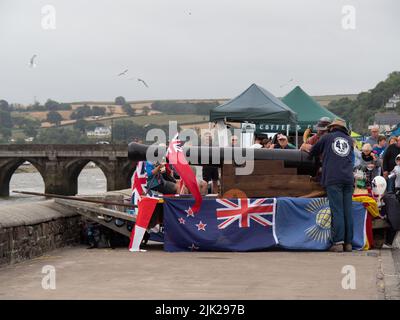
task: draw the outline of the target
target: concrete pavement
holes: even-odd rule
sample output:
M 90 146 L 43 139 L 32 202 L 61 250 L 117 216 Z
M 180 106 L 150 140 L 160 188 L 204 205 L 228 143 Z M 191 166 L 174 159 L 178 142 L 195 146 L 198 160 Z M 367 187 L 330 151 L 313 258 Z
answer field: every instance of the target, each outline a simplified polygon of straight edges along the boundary
M 385 284 L 382 271 L 382 260 L 388 259 L 378 251 L 343 253 L 313 252 L 285 252 L 281 251 L 249 253 L 167 253 L 158 245 L 152 245 L 149 251 L 144 253 L 131 253 L 125 249 L 98 249 L 88 250 L 84 247 L 74 247 L 57 250 L 39 258 L 13 265 L 0 268 L 0 299 L 192 299 L 381 299 L 385 297 L 384 290 Z M 46 265 L 54 266 L 55 270 L 56 290 L 42 289 L 42 268 Z M 346 276 L 342 272 L 342 268 L 347 265 L 354 266 L 356 273 L 356 289 L 342 289 L 342 279 Z

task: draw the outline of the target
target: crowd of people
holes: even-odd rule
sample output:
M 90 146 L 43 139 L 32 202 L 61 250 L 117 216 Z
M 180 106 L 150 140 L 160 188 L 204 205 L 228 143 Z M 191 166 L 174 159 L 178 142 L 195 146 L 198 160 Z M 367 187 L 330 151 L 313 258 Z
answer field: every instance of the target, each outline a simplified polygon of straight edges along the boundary
M 366 190 L 372 197 L 372 184 L 376 176 L 383 176 L 387 181 L 387 192 L 395 192 L 400 200 L 400 139 L 396 137 L 387 137 L 379 134 L 379 126 L 372 126 L 370 135 L 360 149 L 356 141 L 351 137 L 344 121 L 336 120 L 332 122 L 328 119 L 321 119 L 319 123 L 319 129 L 317 134 L 306 141 L 300 148 L 312 156 L 317 157 L 322 161 L 320 182 L 325 188 L 328 197 L 332 215 L 332 240 L 333 244 L 330 250 L 335 252 L 352 251 L 351 241 L 353 236 L 352 198 L 355 186 Z
M 378 126 L 374 126 L 370 129 L 371 134 L 360 147 L 359 143 L 351 137 L 345 123 L 336 121 L 334 122 L 326 117 L 322 117 L 314 127 L 315 134 L 311 134 L 311 128 L 306 130 L 303 136 L 303 142 L 300 147 L 300 150 L 314 154 L 316 149 L 314 148 L 323 137 L 328 134 L 338 130 L 337 128 L 344 128 L 342 131 L 347 133 L 348 138 L 351 145 L 351 151 L 352 176 L 355 180 L 354 186 L 366 189 L 371 193 L 373 179 L 377 176 L 383 176 L 387 181 L 387 191 L 396 192 L 400 194 L 400 166 L 400 142 L 400 138 L 394 136 L 388 137 L 384 135 L 380 135 Z M 178 184 L 179 178 L 168 165 L 167 163 L 155 163 L 147 162 L 146 167 L 148 179 L 148 188 L 155 191 L 165 194 L 181 193 L 185 190 L 184 186 Z M 283 133 L 277 133 L 272 137 L 257 135 L 254 138 L 254 142 L 249 148 L 280 149 L 296 149 L 295 145 L 289 142 L 288 137 Z M 202 178 L 199 184 L 203 193 L 210 193 L 217 194 L 219 189 L 219 170 L 217 166 L 209 165 L 202 165 Z M 324 156 L 324 152 L 320 152 L 318 156 L 322 164 L 317 177 L 323 185 L 323 179 L 322 175 L 324 166 L 326 171 L 330 171 L 325 167 L 329 164 L 323 162 Z M 207 132 L 202 136 L 201 145 L 206 146 L 212 146 L 213 142 L 211 132 Z M 240 147 L 239 139 L 236 135 L 232 135 L 230 139 L 230 146 L 235 147 Z M 332 170 L 336 174 L 338 169 L 336 165 Z
M 371 193 L 372 183 L 373 179 L 377 176 L 383 176 L 387 181 L 387 190 L 391 192 L 399 191 L 400 185 L 400 177 L 396 180 L 397 176 L 395 168 L 400 157 L 400 137 L 393 136 L 387 137 L 379 133 L 379 126 L 373 126 L 370 130 L 371 134 L 360 147 L 356 140 L 351 138 L 350 142 L 352 143 L 353 151 L 352 160 L 353 170 L 353 176 L 362 180 L 357 186 L 365 188 Z M 330 132 L 330 128 L 332 123 L 329 118 L 321 118 L 316 127 L 317 133 L 303 143 L 300 148 L 302 151 L 310 152 L 313 146 L 319 141 L 321 137 Z M 346 128 L 345 123 L 341 123 L 344 127 L 350 137 L 350 131 Z
M 293 144 L 289 143 L 288 137 L 282 133 L 276 133 L 274 137 L 270 138 L 261 136 L 256 136 L 255 139 L 254 144 L 249 147 L 251 148 L 255 148 L 276 149 L 295 149 L 295 147 Z M 232 146 L 236 146 L 233 144 L 232 142 Z

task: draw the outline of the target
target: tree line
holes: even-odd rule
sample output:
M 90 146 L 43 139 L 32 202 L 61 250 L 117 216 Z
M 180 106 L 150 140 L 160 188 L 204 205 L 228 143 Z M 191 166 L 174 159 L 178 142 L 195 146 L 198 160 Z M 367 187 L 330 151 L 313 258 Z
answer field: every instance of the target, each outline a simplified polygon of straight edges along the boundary
M 389 74 L 386 80 L 380 82 L 372 89 L 367 92 L 362 92 L 358 94 L 356 99 L 352 100 L 348 98 L 343 98 L 330 102 L 327 108 L 350 123 L 353 130 L 361 134 L 367 134 L 368 130 L 367 125 L 374 123 L 374 117 L 377 112 L 385 111 L 384 107 L 387 101 L 395 94 L 400 93 L 400 72 L 396 71 Z M 400 114 L 400 106 L 398 103 L 396 110 Z
M 17 111 L 26 112 L 49 111 L 55 111 L 72 110 L 72 108 L 71 104 L 67 103 L 60 103 L 54 100 L 50 99 L 49 99 L 44 103 L 46 104 L 42 105 L 38 102 L 35 102 L 32 106 L 28 106 L 24 109 L 20 109 Z
M 207 102 L 202 102 L 192 103 L 186 102 L 184 103 L 172 101 L 156 101 L 150 106 L 155 110 L 168 114 L 190 114 L 205 115 L 209 115 L 211 109 L 215 108 L 219 104 L 216 102 L 211 103 Z

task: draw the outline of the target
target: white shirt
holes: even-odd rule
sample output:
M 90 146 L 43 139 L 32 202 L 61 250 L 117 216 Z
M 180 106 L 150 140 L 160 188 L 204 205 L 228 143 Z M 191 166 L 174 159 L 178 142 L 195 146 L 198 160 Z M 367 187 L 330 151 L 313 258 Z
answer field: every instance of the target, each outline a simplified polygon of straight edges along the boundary
M 252 145 L 251 144 L 250 148 L 262 148 L 262 145 L 257 143 Z
M 395 166 L 395 167 L 388 177 L 389 179 L 393 177 L 396 177 L 395 184 L 395 188 L 400 188 L 400 166 L 398 165 Z

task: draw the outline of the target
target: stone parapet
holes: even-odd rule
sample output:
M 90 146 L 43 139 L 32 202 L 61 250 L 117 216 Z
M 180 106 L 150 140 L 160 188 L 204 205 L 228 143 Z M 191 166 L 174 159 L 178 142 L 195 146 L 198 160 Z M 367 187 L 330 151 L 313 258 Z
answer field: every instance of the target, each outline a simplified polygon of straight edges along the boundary
M 42 202 L 28 203 L 0 207 L 0 265 L 12 264 L 36 257 L 54 249 L 80 243 L 82 231 L 82 222 L 81 217 L 73 210 L 64 207 L 51 200 Z

